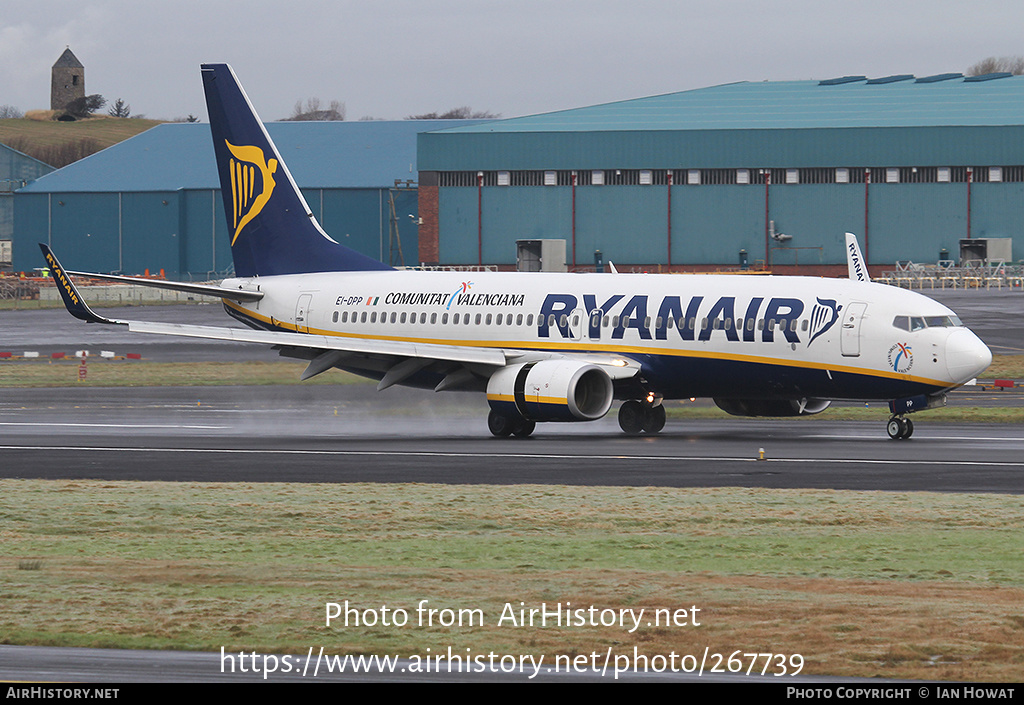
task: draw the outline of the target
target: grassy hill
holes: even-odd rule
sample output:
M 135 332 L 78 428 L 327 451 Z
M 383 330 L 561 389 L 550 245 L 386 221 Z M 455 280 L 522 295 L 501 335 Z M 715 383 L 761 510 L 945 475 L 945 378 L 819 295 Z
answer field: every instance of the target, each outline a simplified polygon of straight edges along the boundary
M 10 147 L 56 167 L 61 167 L 147 130 L 162 122 L 155 120 L 99 116 L 73 122 L 59 122 L 47 119 L 20 118 L 22 119 L 0 119 L 0 142 Z

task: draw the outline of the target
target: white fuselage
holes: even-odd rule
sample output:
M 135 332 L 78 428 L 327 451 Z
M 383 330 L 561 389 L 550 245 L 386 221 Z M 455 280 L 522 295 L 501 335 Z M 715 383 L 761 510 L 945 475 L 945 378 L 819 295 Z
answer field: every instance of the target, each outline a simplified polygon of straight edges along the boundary
M 222 285 L 265 292 L 258 303 L 225 302 L 234 315 L 256 327 L 342 337 L 572 354 L 593 353 L 622 356 L 640 362 L 646 385 L 666 398 L 704 396 L 845 399 L 889 399 L 936 393 L 959 386 L 979 374 L 992 361 L 988 348 L 971 332 L 963 327 L 950 309 L 922 295 L 884 285 L 822 278 L 725 275 L 678 275 L 380 271 L 312 274 L 228 280 Z

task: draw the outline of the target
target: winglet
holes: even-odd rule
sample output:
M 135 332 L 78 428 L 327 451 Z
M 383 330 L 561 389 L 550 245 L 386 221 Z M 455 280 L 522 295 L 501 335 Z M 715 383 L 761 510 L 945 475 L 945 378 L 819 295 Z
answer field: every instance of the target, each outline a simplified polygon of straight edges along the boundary
M 96 314 L 85 302 L 69 276 L 47 245 L 39 243 L 41 249 L 52 277 L 68 311 L 73 316 L 83 321 L 111 324 L 124 324 L 123 322 L 105 318 Z
M 846 250 L 848 263 L 849 277 L 850 281 L 855 281 L 870 282 L 870 277 L 856 237 L 853 233 L 848 232 L 845 234 L 846 240 Z

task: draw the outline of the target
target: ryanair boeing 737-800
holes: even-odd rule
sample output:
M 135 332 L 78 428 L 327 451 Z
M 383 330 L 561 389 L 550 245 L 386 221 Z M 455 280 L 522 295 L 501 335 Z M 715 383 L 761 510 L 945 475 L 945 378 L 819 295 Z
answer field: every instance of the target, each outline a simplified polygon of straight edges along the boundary
M 889 437 L 903 440 L 914 431 L 907 414 L 945 404 L 945 393 L 975 377 L 991 363 L 991 351 L 948 308 L 924 296 L 868 281 L 855 237 L 848 236 L 850 280 L 795 277 L 398 271 L 335 242 L 321 229 L 229 65 L 203 65 L 202 72 L 236 275 L 217 286 L 131 281 L 221 297 L 227 313 L 253 330 L 113 320 L 99 316 L 86 305 L 68 275 L 46 245 L 40 245 L 69 311 L 82 320 L 126 326 L 134 331 L 269 344 L 283 355 L 308 361 L 302 380 L 335 367 L 379 380 L 378 390 L 399 384 L 431 389 L 485 391 L 490 407 L 488 426 L 495 436 L 529 436 L 538 421 L 596 421 L 621 399 L 618 422 L 626 434 L 657 433 L 665 426 L 664 400 L 707 396 L 730 415 L 791 416 L 820 413 L 834 400 L 882 400 L 890 402 Z

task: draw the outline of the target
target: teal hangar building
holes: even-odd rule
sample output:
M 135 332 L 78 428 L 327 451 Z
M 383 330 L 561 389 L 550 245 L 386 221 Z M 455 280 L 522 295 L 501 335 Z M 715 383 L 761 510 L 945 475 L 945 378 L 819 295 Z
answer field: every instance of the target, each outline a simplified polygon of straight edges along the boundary
M 825 80 L 737 83 L 539 115 L 481 123 L 422 134 L 419 139 L 420 260 L 439 263 L 515 265 L 516 239 L 565 239 L 568 269 L 593 269 L 596 251 L 623 271 L 693 271 L 762 266 L 778 273 L 845 274 L 844 232 L 855 232 L 872 269 L 906 260 L 925 262 L 958 257 L 960 239 L 1011 238 L 1015 257 L 1024 257 L 1024 77 L 1002 73 L 971 77 L 952 73 L 928 76 L 842 77 Z

